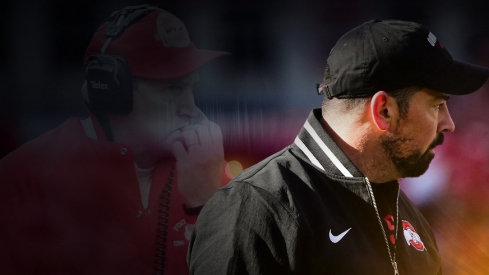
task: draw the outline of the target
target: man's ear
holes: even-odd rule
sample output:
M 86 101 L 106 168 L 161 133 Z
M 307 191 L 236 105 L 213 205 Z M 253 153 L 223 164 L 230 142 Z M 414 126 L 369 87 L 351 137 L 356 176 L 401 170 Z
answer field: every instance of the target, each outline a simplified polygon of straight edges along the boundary
M 394 107 L 393 103 L 394 99 L 387 94 L 387 93 L 383 91 L 378 91 L 380 92 L 375 93 L 373 97 L 372 97 L 370 109 L 373 121 L 379 130 L 385 131 L 388 130 L 391 125 L 393 116 Z

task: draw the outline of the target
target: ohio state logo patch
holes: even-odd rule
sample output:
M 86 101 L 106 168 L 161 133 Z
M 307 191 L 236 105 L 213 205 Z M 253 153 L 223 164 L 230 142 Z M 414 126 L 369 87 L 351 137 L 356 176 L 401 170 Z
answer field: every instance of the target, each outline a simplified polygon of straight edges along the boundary
M 420 251 L 422 251 L 426 250 L 426 248 L 421 240 L 419 235 L 416 232 L 413 226 L 407 221 L 403 220 L 402 222 L 402 226 L 404 234 L 404 236 L 408 245 L 411 246 Z
M 171 13 L 162 10 L 157 19 L 157 24 L 158 34 L 156 38 L 157 40 L 161 40 L 165 47 L 175 47 L 180 48 L 188 46 L 190 42 L 189 36 L 186 28 L 183 22 Z

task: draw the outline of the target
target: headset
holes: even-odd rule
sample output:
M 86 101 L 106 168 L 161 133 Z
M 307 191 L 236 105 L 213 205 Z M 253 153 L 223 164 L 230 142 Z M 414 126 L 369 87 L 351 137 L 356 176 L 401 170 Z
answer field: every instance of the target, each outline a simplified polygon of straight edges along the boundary
M 128 26 L 150 12 L 161 9 L 155 6 L 146 5 L 129 6 L 117 11 L 113 12 L 107 22 L 105 34 L 107 38 L 101 50 L 101 54 L 94 54 L 88 58 L 85 76 L 87 91 L 86 103 L 88 107 L 92 112 L 102 114 L 125 115 L 131 113 L 133 102 L 133 87 L 132 78 L 129 67 L 125 58 L 121 56 L 109 55 L 105 54 L 105 51 L 110 42 L 121 35 Z

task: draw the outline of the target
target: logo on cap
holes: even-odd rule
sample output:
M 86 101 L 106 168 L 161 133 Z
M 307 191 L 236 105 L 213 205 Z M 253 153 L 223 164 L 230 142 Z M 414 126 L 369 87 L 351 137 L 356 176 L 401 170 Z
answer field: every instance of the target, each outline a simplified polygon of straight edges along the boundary
M 157 19 L 157 30 L 158 28 L 157 40 L 161 40 L 165 47 L 176 47 L 180 48 L 188 46 L 190 42 L 189 36 L 185 26 L 177 17 L 170 13 L 163 10 L 159 15 Z
M 433 46 L 435 46 L 435 44 L 437 40 L 436 36 L 432 33 L 430 32 L 427 39 L 429 43 Z

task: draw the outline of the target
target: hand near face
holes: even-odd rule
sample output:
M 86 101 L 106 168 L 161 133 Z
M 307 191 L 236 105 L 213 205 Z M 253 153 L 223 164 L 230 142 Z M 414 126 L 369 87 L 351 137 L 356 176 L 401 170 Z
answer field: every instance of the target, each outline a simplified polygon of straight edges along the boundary
M 221 173 L 224 160 L 224 154 L 221 129 L 217 124 L 207 120 L 203 120 L 202 122 L 184 127 L 180 131 L 181 136 L 173 144 L 173 151 L 176 161 L 176 170 L 178 174 L 178 186 L 186 207 L 195 207 L 203 205 L 217 190 L 221 185 Z

